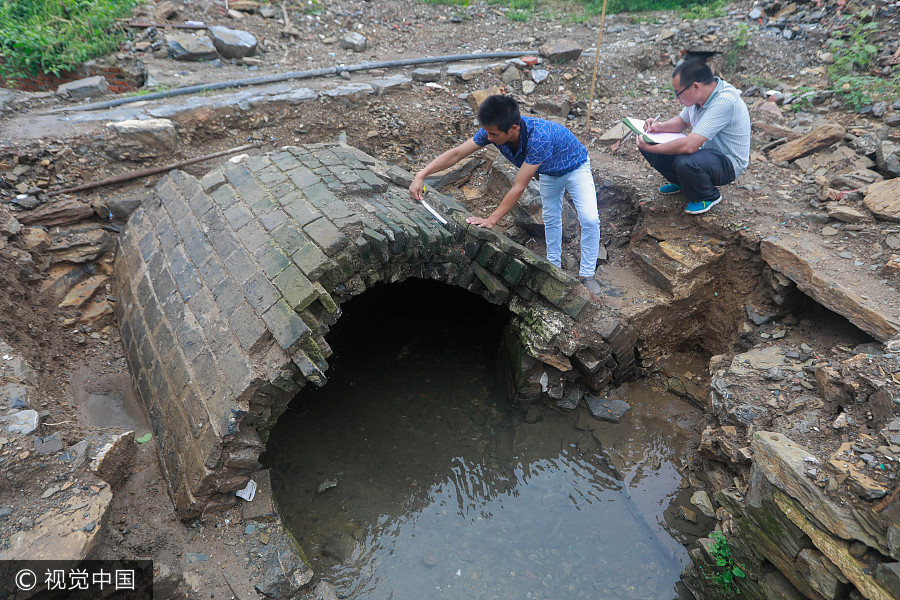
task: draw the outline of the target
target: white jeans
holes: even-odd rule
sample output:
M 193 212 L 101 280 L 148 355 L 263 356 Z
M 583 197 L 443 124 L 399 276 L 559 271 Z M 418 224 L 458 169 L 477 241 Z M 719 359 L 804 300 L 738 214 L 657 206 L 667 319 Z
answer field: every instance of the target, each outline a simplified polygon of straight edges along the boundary
M 564 191 L 568 190 L 576 209 L 581 227 L 581 256 L 579 277 L 591 277 L 595 274 L 600 242 L 599 218 L 596 191 L 589 160 L 570 173 L 558 177 L 541 175 L 539 180 L 548 260 L 557 267 L 561 267 L 562 235 L 562 211 Z

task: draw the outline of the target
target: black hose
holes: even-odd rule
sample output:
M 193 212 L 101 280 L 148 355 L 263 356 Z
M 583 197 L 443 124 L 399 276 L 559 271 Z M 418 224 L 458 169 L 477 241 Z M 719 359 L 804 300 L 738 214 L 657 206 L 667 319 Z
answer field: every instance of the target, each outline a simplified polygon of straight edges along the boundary
M 52 114 L 69 111 L 83 111 L 114 107 L 133 102 L 153 100 L 225 88 L 230 88 L 273 83 L 293 79 L 300 79 L 340 73 L 391 67 L 481 59 L 504 58 L 512 58 L 536 53 L 532 51 L 507 51 L 505 52 L 495 52 L 393 60 L 389 61 L 360 63 L 355 65 L 339 65 L 332 67 L 302 71 L 298 71 L 185 87 L 143 95 L 87 104 L 50 110 L 42 114 Z

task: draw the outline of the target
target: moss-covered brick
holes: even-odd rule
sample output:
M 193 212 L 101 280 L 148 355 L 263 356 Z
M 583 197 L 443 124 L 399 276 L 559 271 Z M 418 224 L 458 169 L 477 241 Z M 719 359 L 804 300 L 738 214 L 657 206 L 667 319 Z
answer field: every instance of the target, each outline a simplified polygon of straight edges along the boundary
M 291 220 L 287 220 L 270 232 L 271 239 L 287 254 L 291 254 L 303 245 L 310 243 L 308 239 L 295 222 Z
M 501 274 L 501 275 L 505 281 L 514 286 L 520 282 L 527 270 L 527 266 L 518 259 L 513 258 L 508 261 Z
M 250 178 L 238 186 L 235 186 L 236 193 L 242 198 L 244 202 L 251 206 L 257 202 L 269 196 L 266 189 L 253 178 Z
M 467 238 L 463 246 L 466 257 L 470 259 L 474 259 L 479 253 L 481 249 L 482 243 L 480 240 L 473 238 Z
M 223 185 L 210 193 L 210 197 L 220 208 L 225 209 L 233 205 L 238 199 L 232 187 L 227 185 Z
M 305 234 L 329 256 L 333 256 L 347 246 L 349 240 L 328 219 L 320 218 L 303 227 Z
M 301 165 L 296 168 L 286 172 L 286 174 L 290 179 L 298 188 L 303 189 L 319 183 L 319 177 L 308 168 Z
M 501 300 L 506 298 L 509 294 L 508 288 L 492 273 L 476 262 L 471 264 L 476 277 L 480 280 L 491 295 Z
M 319 300 L 328 313 L 334 314 L 338 314 L 339 310 L 339 306 L 337 304 L 323 286 L 317 282 L 313 283 L 319 293 Z
M 249 170 L 255 173 L 264 169 L 272 165 L 270 157 L 264 154 L 257 154 L 246 158 L 243 162 Z
M 236 231 L 240 229 L 254 218 L 254 215 L 246 205 L 242 203 L 235 203 L 224 210 L 224 215 L 231 228 Z
M 292 309 L 299 312 L 303 310 L 318 298 L 319 294 L 316 288 L 302 272 L 299 268 L 292 264 L 285 269 L 275 277 L 273 282 L 282 294 L 285 300 Z
M 274 154 L 271 157 L 272 161 L 277 167 L 283 171 L 288 171 L 300 167 L 301 165 L 300 161 L 293 155 L 285 150 Z
M 576 290 L 570 297 L 564 301 L 560 307 L 564 312 L 576 320 L 581 313 L 581 312 L 589 303 L 588 293 L 586 289 L 582 290 Z
M 201 185 L 206 192 L 209 193 L 213 192 L 226 182 L 224 171 L 223 169 L 215 169 L 204 176 L 201 180 Z
M 544 275 L 539 285 L 537 292 L 553 305 L 559 307 L 563 305 L 570 286 L 563 283 L 553 277 L 548 275 Z
M 370 187 L 373 193 L 382 193 L 387 191 L 388 187 L 388 183 L 369 169 L 361 169 L 357 171 L 358 176 Z
M 245 164 L 239 164 L 227 166 L 225 170 L 225 176 L 231 184 L 232 186 L 237 187 L 249 180 L 253 179 L 252 173 Z
M 239 240 L 248 251 L 253 252 L 268 242 L 268 236 L 266 232 L 256 220 L 252 220 L 246 224 L 239 230 L 236 233 Z
M 292 264 L 289 257 L 270 239 L 253 253 L 256 260 L 260 267 L 269 279 L 273 279 L 290 265 Z
M 282 172 L 279 168 L 274 165 L 271 165 L 261 170 L 256 171 L 256 175 L 260 182 L 267 188 L 273 185 L 286 181 L 287 177 Z
M 498 274 L 502 273 L 510 258 L 505 254 L 496 246 L 492 243 L 484 243 L 476 257 L 476 261 L 488 270 Z
M 298 222 L 301 227 L 306 225 L 322 216 L 322 214 L 304 197 L 300 193 L 292 194 L 282 199 L 282 202 L 285 212 Z
M 278 292 L 267 278 L 262 273 L 258 272 L 241 286 L 245 296 L 250 304 L 258 313 L 262 313 L 269 309 L 276 301 L 281 296 Z
M 284 300 L 279 300 L 261 316 L 275 339 L 283 349 L 289 350 L 299 343 L 304 336 L 310 335 L 310 330 L 302 320 Z
M 389 215 L 383 212 L 377 212 L 376 216 L 390 232 L 393 237 L 391 243 L 390 247 L 392 254 L 399 255 L 404 253 L 406 249 L 407 235 L 405 230 Z
M 312 281 L 316 280 L 327 270 L 334 264 L 315 244 L 307 243 L 292 254 L 291 258 L 301 271 Z
M 386 262 L 390 259 L 389 242 L 388 238 L 379 232 L 367 227 L 362 230 L 362 235 L 369 244 L 372 251 L 382 262 Z

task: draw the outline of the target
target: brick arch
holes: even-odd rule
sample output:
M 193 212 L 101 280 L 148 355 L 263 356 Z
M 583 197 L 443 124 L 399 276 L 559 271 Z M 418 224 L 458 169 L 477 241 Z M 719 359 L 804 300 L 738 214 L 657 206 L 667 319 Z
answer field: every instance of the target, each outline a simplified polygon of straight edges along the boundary
M 220 167 L 199 180 L 179 170 L 169 174 L 156 186 L 155 195 L 133 214 L 122 237 L 116 259 L 118 321 L 132 376 L 159 445 L 160 460 L 179 514 L 188 518 L 229 508 L 256 468 L 268 431 L 301 386 L 326 384 L 330 349 L 324 337 L 341 315 L 340 303 L 380 282 L 395 283 L 413 277 L 437 280 L 481 295 L 491 302 L 506 305 L 514 315 L 511 329 L 520 361 L 537 361 L 563 372 L 576 372 L 593 388 L 629 378 L 634 370 L 635 333 L 601 303 L 595 302 L 577 280 L 498 232 L 465 225 L 466 209 L 451 198 L 431 191 L 427 200 L 437 215 L 408 198 L 409 174 L 343 144 L 318 144 L 284 149 Z

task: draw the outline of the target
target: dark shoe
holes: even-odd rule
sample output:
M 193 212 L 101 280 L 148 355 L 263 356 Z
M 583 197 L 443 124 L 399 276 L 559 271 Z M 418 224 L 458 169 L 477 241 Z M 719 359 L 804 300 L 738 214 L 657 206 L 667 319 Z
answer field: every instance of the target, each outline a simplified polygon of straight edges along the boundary
M 581 277 L 580 280 L 583 285 L 596 297 L 602 297 L 603 293 L 600 285 L 594 277 Z

